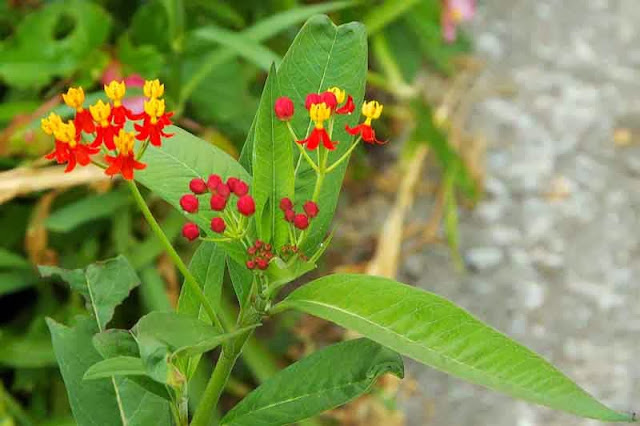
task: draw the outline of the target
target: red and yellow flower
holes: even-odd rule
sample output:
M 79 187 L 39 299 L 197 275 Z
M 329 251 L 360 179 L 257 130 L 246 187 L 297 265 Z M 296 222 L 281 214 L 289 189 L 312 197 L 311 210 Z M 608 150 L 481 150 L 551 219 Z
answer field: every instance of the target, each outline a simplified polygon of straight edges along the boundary
M 120 173 L 127 180 L 132 180 L 134 175 L 134 170 L 141 170 L 145 168 L 146 164 L 140 162 L 135 159 L 134 148 L 134 133 L 125 131 L 124 129 L 120 129 L 118 135 L 114 137 L 114 143 L 118 152 L 117 156 L 106 155 L 105 159 L 109 166 L 105 171 L 106 175 L 113 176 Z
M 96 136 L 91 146 L 94 147 L 98 147 L 103 144 L 105 145 L 107 149 L 112 150 L 116 149 L 114 142 L 114 137 L 123 126 L 112 124 L 111 120 L 112 118 L 112 111 L 110 103 L 105 103 L 101 100 L 98 100 L 96 104 L 89 107 L 92 116 L 96 124 Z
M 162 97 L 164 93 L 164 84 L 161 84 L 159 80 L 155 79 L 156 80 L 149 80 L 145 81 L 143 88 L 143 92 L 146 97 L 150 99 L 158 99 Z
M 163 132 L 164 127 L 172 124 L 170 119 L 174 112 L 165 113 L 165 100 L 152 97 L 144 103 L 144 116 L 142 125 L 136 124 L 134 126 L 137 132 L 136 139 L 143 141 L 148 140 L 153 146 L 161 146 L 162 137 L 168 138 L 174 135 Z M 155 88 L 151 88 L 147 91 L 147 84 L 145 84 L 145 94 L 162 94 L 164 90 L 164 86 L 160 85 L 161 89 Z
M 87 133 L 94 133 L 95 128 L 91 115 L 87 109 L 86 111 L 83 107 L 85 96 L 83 89 L 81 87 L 75 88 L 71 87 L 62 97 L 66 105 L 72 108 L 76 111 L 74 122 L 76 128 L 78 132 L 83 131 Z
M 374 99 L 374 101 L 364 102 L 362 106 L 362 113 L 365 117 L 365 121 L 362 123 L 352 128 L 347 124 L 345 127 L 348 133 L 352 135 L 360 135 L 365 142 L 372 144 L 383 144 L 387 142 L 376 139 L 375 132 L 371 126 L 372 120 L 380 118 L 384 106 Z
M 142 118 L 134 114 L 127 108 L 123 105 L 122 101 L 126 93 L 126 85 L 124 81 L 119 82 L 114 80 L 109 83 L 104 85 L 104 90 L 107 96 L 112 102 L 111 114 L 110 119 L 118 126 L 122 127 L 127 119 L 132 120 L 136 120 Z
M 335 96 L 336 100 L 336 105 L 335 114 L 350 114 L 355 110 L 355 105 L 353 99 L 351 95 L 346 95 L 346 92 L 338 87 L 330 87 L 327 91 L 331 93 Z M 344 101 L 345 103 L 341 107 L 337 107 L 337 105 L 343 104 Z M 345 96 L 347 101 L 345 102 Z
M 58 164 L 68 163 L 65 172 L 71 172 L 77 165 L 86 166 L 91 162 L 91 156 L 99 152 L 96 148 L 80 143 L 80 132 L 77 131 L 74 121 L 69 120 L 66 124 L 58 115 L 51 113 L 49 117 L 42 120 L 41 125 L 44 132 L 53 135 L 55 139 L 55 149 L 44 157 L 48 159 L 55 159 Z
M 314 123 L 314 127 L 308 137 L 302 140 L 296 142 L 302 145 L 306 145 L 307 150 L 315 150 L 321 142 L 326 149 L 330 150 L 334 150 L 337 142 L 332 141 L 324 126 L 324 122 L 330 118 L 331 114 L 331 108 L 324 100 L 327 100 L 327 97 L 323 100 L 323 95 L 329 93 L 335 101 L 335 96 L 329 92 L 324 92 L 322 95 L 312 94 L 308 96 L 306 104 L 308 104 L 309 116 Z

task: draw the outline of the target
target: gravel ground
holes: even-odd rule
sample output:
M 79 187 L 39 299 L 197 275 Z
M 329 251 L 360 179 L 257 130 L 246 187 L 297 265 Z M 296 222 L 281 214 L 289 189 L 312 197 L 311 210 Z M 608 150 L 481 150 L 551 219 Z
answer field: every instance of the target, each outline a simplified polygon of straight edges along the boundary
M 424 252 L 405 257 L 398 278 L 449 298 L 546 357 L 598 398 L 620 410 L 640 409 L 640 364 L 637 357 L 640 316 L 639 210 L 640 206 L 640 145 L 616 146 L 612 133 L 621 124 L 640 127 L 640 6 L 636 0 L 485 0 L 471 28 L 479 56 L 489 62 L 481 78 L 487 81 L 512 81 L 518 91 L 512 98 L 488 98 L 477 105 L 469 129 L 488 138 L 486 197 L 474 211 L 462 213 L 461 224 L 462 253 L 470 269 L 465 275 L 455 270 L 446 247 L 427 246 Z M 401 401 L 409 425 L 573 426 L 601 424 L 517 401 L 458 380 L 409 361 L 407 374 L 418 382 L 418 395 Z M 369 200 L 369 223 L 381 223 L 381 200 Z M 414 217 L 425 218 L 430 207 L 427 199 L 415 202 Z

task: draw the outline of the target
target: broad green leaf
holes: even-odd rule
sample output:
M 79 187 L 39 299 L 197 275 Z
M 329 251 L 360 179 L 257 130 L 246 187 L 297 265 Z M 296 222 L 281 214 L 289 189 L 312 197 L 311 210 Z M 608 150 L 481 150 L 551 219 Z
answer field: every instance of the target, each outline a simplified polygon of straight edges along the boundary
M 256 218 L 266 218 L 265 222 L 257 221 L 258 236 L 265 241 L 273 241 L 275 247 L 280 247 L 288 241 L 288 224 L 284 219 L 279 207 L 279 201 L 284 197 L 292 198 L 294 191 L 294 176 L 292 143 L 286 124 L 277 118 L 274 111 L 274 105 L 277 98 L 281 96 L 275 66 L 272 66 L 263 90 L 257 115 L 255 130 L 255 142 L 253 146 L 253 186 L 252 191 L 256 204 Z
M 291 9 L 271 16 L 263 19 L 239 34 L 253 41 L 260 42 L 275 35 L 296 24 L 316 14 L 329 12 L 345 8 L 353 3 L 346 1 L 339 1 L 313 5 L 303 6 Z M 181 100 L 185 100 L 190 97 L 194 91 L 208 76 L 211 71 L 217 67 L 221 66 L 231 59 L 238 55 L 233 49 L 224 48 L 220 48 L 214 50 L 206 57 L 201 66 L 182 87 L 180 96 Z
M 297 112 L 291 122 L 297 136 L 302 139 L 310 128 L 310 123 L 304 107 L 306 94 L 320 92 L 334 86 L 340 87 L 353 97 L 356 107 L 356 112 L 350 116 L 344 115 L 335 117 L 332 139 L 340 142 L 335 150 L 330 153 L 329 164 L 336 160 L 347 151 L 354 138 L 345 132 L 345 124 L 355 125 L 359 118 L 360 106 L 363 98 L 367 66 L 367 40 L 365 28 L 360 23 L 350 23 L 337 27 L 325 16 L 315 16 L 307 21 L 295 39 L 277 70 L 281 94 L 288 96 L 294 101 Z M 315 252 L 328 231 L 334 213 L 347 164 L 345 161 L 326 177 L 318 201 L 320 213 L 312 222 L 307 234 L 302 250 L 305 254 L 310 255 Z M 316 181 L 314 172 L 306 162 L 302 160 L 296 180 L 296 203 L 301 204 L 312 198 Z
M 224 47 L 232 49 L 236 53 L 265 71 L 269 71 L 272 63 L 280 61 L 280 57 L 272 51 L 258 42 L 247 37 L 241 33 L 239 34 L 214 25 L 208 25 L 208 26 L 196 29 L 190 33 L 190 37 L 201 42 L 219 44 Z
M 175 353 L 190 355 L 198 354 L 211 350 L 226 340 L 248 330 L 246 328 L 228 333 L 221 334 L 212 326 L 194 317 L 170 312 L 153 312 L 141 318 L 132 330 L 137 340 L 142 336 L 147 336 L 165 344 Z
M 77 292 L 88 298 L 89 294 L 84 271 L 80 269 L 69 270 L 53 266 L 39 265 L 38 270 L 40 274 L 43 278 L 58 276 L 69 285 L 72 290 Z
M 53 2 L 40 9 L 26 15 L 19 25 L 14 35 L 0 46 L 0 78 L 10 85 L 21 88 L 39 88 L 46 84 L 55 76 L 65 77 L 69 76 L 86 61 L 87 56 L 104 42 L 108 36 L 111 24 L 109 15 L 100 7 L 93 3 L 80 0 L 71 0 L 63 2 Z M 63 34 L 60 39 L 56 39 L 56 26 L 64 19 L 71 19 L 73 26 L 68 34 Z
M 189 183 L 191 179 L 198 177 L 206 179 L 210 174 L 218 174 L 225 179 L 233 176 L 250 182 L 250 177 L 242 166 L 230 156 L 218 148 L 175 126 L 171 126 L 166 131 L 175 135 L 171 138 L 164 140 L 161 147 L 151 147 L 145 152 L 144 160 L 147 164 L 147 168 L 135 174 L 135 178 L 141 183 L 181 212 L 190 220 L 196 223 L 211 236 L 220 237 L 210 230 L 210 220 L 217 214 L 204 205 L 196 214 L 184 213 L 179 205 L 180 197 L 189 192 Z M 243 259 L 244 249 L 240 242 L 221 244 L 230 255 L 239 259 Z M 232 196 L 231 202 L 235 202 Z
M 67 327 L 51 319 L 47 319 L 56 356 L 69 398 L 69 402 L 76 421 L 79 426 L 92 425 L 119 425 L 123 423 L 117 401 L 114 385 L 111 380 L 83 381 L 82 377 L 87 369 L 93 364 L 103 360 L 93 347 L 91 339 L 98 329 L 94 320 L 87 317 L 80 317 L 77 324 L 73 327 Z
M 279 372 L 253 391 L 237 404 L 221 421 L 222 425 L 247 426 L 264 426 L 289 424 L 312 416 L 341 405 L 368 391 L 380 376 L 386 373 L 390 373 L 402 378 L 404 374 L 402 358 L 396 353 L 370 340 L 362 338 L 332 345 L 314 353 Z
M 93 221 L 97 219 L 109 217 L 124 206 L 130 203 L 128 193 L 121 191 L 113 191 L 104 194 L 89 196 L 55 211 L 48 217 L 45 223 L 48 229 L 58 232 L 68 232 L 83 224 Z
M 294 291 L 275 310 L 294 308 L 334 322 L 351 329 L 396 351 L 433 367 L 471 382 L 532 402 L 585 417 L 608 421 L 631 421 L 630 416 L 613 411 L 601 404 L 541 357 L 478 320 L 467 312 L 440 296 L 384 278 L 361 275 L 339 274 L 318 279 Z
M 85 273 L 86 277 L 86 282 L 89 300 L 94 314 L 97 320 L 100 330 L 104 330 L 109 322 L 112 318 L 116 307 L 126 299 L 132 289 L 139 285 L 140 281 L 137 275 L 125 257 L 120 256 L 104 262 L 100 262 L 89 265 Z
M 143 376 L 147 374 L 145 367 L 141 358 L 126 356 L 119 356 L 117 357 L 109 358 L 92 365 L 85 373 L 83 377 L 84 380 L 92 380 L 104 378 L 109 378 L 112 376 Z
M 0 268 L 30 269 L 31 265 L 27 259 L 21 256 L 3 248 L 0 248 Z
M 232 259 L 228 258 L 227 263 L 230 277 L 233 288 L 241 307 L 246 305 L 254 279 L 255 278 L 252 272 L 243 264 L 239 264 Z

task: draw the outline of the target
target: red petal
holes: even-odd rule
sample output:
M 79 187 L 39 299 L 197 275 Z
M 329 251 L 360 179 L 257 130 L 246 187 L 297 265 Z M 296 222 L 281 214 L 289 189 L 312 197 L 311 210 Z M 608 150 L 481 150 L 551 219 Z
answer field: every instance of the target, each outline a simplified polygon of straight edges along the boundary
M 365 125 L 361 124 L 354 127 L 353 128 L 348 125 L 345 125 L 345 128 L 348 133 L 355 136 L 356 135 L 360 134 L 362 131 L 362 126 L 364 126 Z

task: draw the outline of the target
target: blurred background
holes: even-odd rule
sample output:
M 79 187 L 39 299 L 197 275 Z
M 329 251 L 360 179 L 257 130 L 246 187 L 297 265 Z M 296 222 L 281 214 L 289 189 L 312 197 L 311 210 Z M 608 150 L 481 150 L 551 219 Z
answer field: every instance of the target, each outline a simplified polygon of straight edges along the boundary
M 33 265 L 54 264 L 73 269 L 123 252 L 137 269 L 143 283 L 116 315 L 116 326 L 129 328 L 146 311 L 173 309 L 182 280 L 146 226 L 124 187 L 88 166 L 68 175 L 42 158 L 51 148 L 51 140 L 39 130 L 40 118 L 52 111 L 70 114 L 58 95 L 72 85 L 84 85 L 89 100 L 111 79 L 125 79 L 134 106 L 142 79 L 159 77 L 166 85 L 168 107 L 176 111 L 178 124 L 237 157 L 252 120 L 269 64 L 280 59 L 303 22 L 314 13 L 328 13 L 337 24 L 359 19 L 368 26 L 370 55 L 367 96 L 385 103 L 385 117 L 376 132 L 390 143 L 381 148 L 359 148 L 353 156 L 335 221 L 336 235 L 319 273 L 340 270 L 386 275 L 443 295 L 550 359 L 589 391 L 619 410 L 628 410 L 640 399 L 637 333 L 640 329 L 638 239 L 639 118 L 640 12 L 636 0 L 483 0 L 396 0 L 356 2 L 157 0 L 48 1 L 4 0 L 0 3 L 0 420 L 0 425 L 74 425 L 44 320 L 47 315 L 65 323 L 84 309 L 80 298 L 58 282 L 39 279 Z M 597 423 L 518 402 L 408 361 L 406 380 L 383 379 L 372 393 L 308 423 L 318 425 L 592 425 Z M 270 322 L 260 336 L 261 371 L 241 363 L 223 401 L 229 406 L 248 392 L 274 368 L 280 368 L 323 345 L 349 337 L 344 331 L 315 318 L 289 313 Z M 179 240 L 182 216 L 149 193 L 147 198 L 164 229 L 188 258 L 194 247 Z M 199 377 L 205 380 L 212 360 L 206 359 Z

